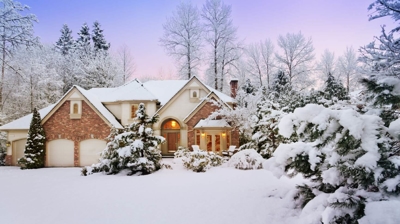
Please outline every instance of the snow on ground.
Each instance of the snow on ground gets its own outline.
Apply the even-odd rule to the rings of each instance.
[[[29,223],[51,224],[56,223],[94,223],[98,224],[107,223],[171,223],[175,224],[184,223],[233,224],[256,223],[295,223],[300,214],[300,210],[294,208],[292,200],[294,185],[304,181],[300,178],[288,179],[284,177],[279,180],[266,170],[238,170],[231,167],[216,167],[209,170],[205,173],[196,173],[184,169],[181,164],[173,164],[172,159],[167,159],[163,162],[173,165],[173,170],[164,169],[148,176],[127,176],[123,174],[106,176],[102,174],[96,174],[86,177],[80,176],[80,168],[47,168],[35,170],[21,170],[17,167],[0,167],[0,223],[8,223],[12,224]]]

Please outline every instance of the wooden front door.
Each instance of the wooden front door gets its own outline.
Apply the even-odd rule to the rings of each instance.
[[[168,151],[176,151],[178,146],[178,135],[180,134],[176,133],[168,133],[167,136]]]

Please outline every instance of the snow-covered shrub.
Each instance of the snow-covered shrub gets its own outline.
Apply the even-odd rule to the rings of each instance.
[[[36,108],[34,110],[28,133],[26,146],[25,147],[24,156],[18,160],[18,163],[21,167],[21,169],[33,169],[40,168],[44,167],[45,163],[45,143],[46,139],[44,130],[41,124],[41,118]]]
[[[228,162],[228,166],[234,167],[237,169],[247,170],[252,169],[261,169],[264,159],[256,150],[252,149],[246,149],[238,152],[232,156]]]
[[[192,170],[195,172],[204,172],[208,169],[210,168],[210,160],[208,152],[201,150],[194,149],[192,152],[186,154],[186,157],[183,157],[183,164],[185,168]]]
[[[222,157],[212,152],[203,151],[203,150],[194,149],[193,151],[186,152],[182,157],[183,164],[185,168],[192,170],[195,172],[204,172],[212,166],[217,166],[221,165],[223,161]]]
[[[181,146],[179,146],[177,151],[174,154],[174,158],[178,158],[187,157],[187,155],[190,151],[189,149]]]
[[[213,152],[209,152],[210,164],[210,165],[214,167],[222,165],[222,164],[224,160],[221,156],[218,155]]]
[[[364,210],[366,203],[373,201],[386,200],[392,195],[400,195],[400,157],[393,152],[392,142],[385,131],[384,123],[380,117],[373,115],[362,115],[353,110],[334,110],[318,105],[310,104],[302,108],[298,108],[292,113],[283,117],[278,126],[280,134],[289,139],[293,137],[297,141],[289,144],[281,144],[274,153],[272,158],[268,161],[269,166],[285,171],[291,176],[301,174],[312,182],[298,187],[297,201],[305,208],[310,204],[315,204],[313,200],[318,200],[318,204],[324,207],[320,220],[324,223],[356,223],[358,219],[364,216]]]
[[[6,151],[2,148],[0,148],[0,166],[4,166],[5,164]]]
[[[158,116],[149,117],[145,112],[145,107],[143,103],[141,103],[136,114],[137,115],[133,123],[125,128],[121,134],[115,129],[111,131],[106,149],[101,154],[100,162],[87,168],[87,174],[99,172],[103,172],[107,174],[116,174],[123,170],[129,170],[128,175],[139,174],[150,174],[161,168],[160,162],[162,157],[161,152],[157,147],[164,141],[164,137],[153,135],[153,131],[150,127],[158,120]]]

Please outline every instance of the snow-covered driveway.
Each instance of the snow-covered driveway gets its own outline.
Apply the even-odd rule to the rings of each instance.
[[[290,191],[298,180],[276,179],[268,170],[260,170],[244,171],[226,167],[219,167],[213,168],[205,173],[196,173],[185,170],[180,165],[173,165],[173,170],[164,169],[148,176],[126,176],[122,174],[109,176],[97,174],[86,177],[80,176],[80,168],[47,168],[35,170],[21,170],[16,167],[0,167],[0,222],[9,224],[30,223],[52,224],[57,223],[94,223],[98,224],[107,223],[168,223],[175,224],[200,223],[217,224],[283,223],[295,223],[296,218],[299,214],[299,210],[292,209],[289,203]]]

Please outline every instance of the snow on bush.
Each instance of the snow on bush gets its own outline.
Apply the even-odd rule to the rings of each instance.
[[[175,155],[175,159],[180,158],[182,159],[183,164],[185,168],[192,170],[195,172],[204,172],[209,169],[213,166],[217,166],[221,165],[223,161],[222,157],[212,152],[208,152],[203,150],[193,149],[195,150],[191,151],[185,148],[181,148],[173,155]]]
[[[320,212],[314,213],[317,223],[354,223],[365,215],[364,208],[371,201],[387,200],[400,193],[400,157],[393,152],[392,141],[386,134],[384,124],[379,116],[371,115],[362,115],[353,110],[334,110],[318,105],[310,104],[302,108],[298,108],[294,112],[283,117],[278,126],[280,134],[294,142],[289,144],[282,144],[277,148],[272,157],[267,163],[267,167],[275,167],[271,170],[280,176],[284,170],[289,177],[300,173],[312,182],[298,186],[298,192],[295,198],[303,208],[304,217],[309,215],[311,210],[317,205]],[[273,169],[282,170],[277,172]]]
[[[158,120],[158,116],[149,117],[145,112],[145,107],[143,103],[141,103],[136,114],[137,116],[132,124],[128,126],[120,133],[115,129],[111,131],[106,149],[101,154],[100,162],[82,170],[82,174],[85,175],[99,172],[103,172],[107,174],[116,174],[123,170],[131,171],[127,175],[140,174],[149,174],[161,169],[161,152],[157,147],[164,141],[164,137],[153,135],[153,130],[149,127]]]
[[[264,160],[264,158],[259,154],[258,154],[256,150],[252,149],[246,149],[238,152],[232,156],[228,162],[228,166],[233,167],[237,169],[247,170],[252,169],[260,169],[263,167],[262,164]]]

